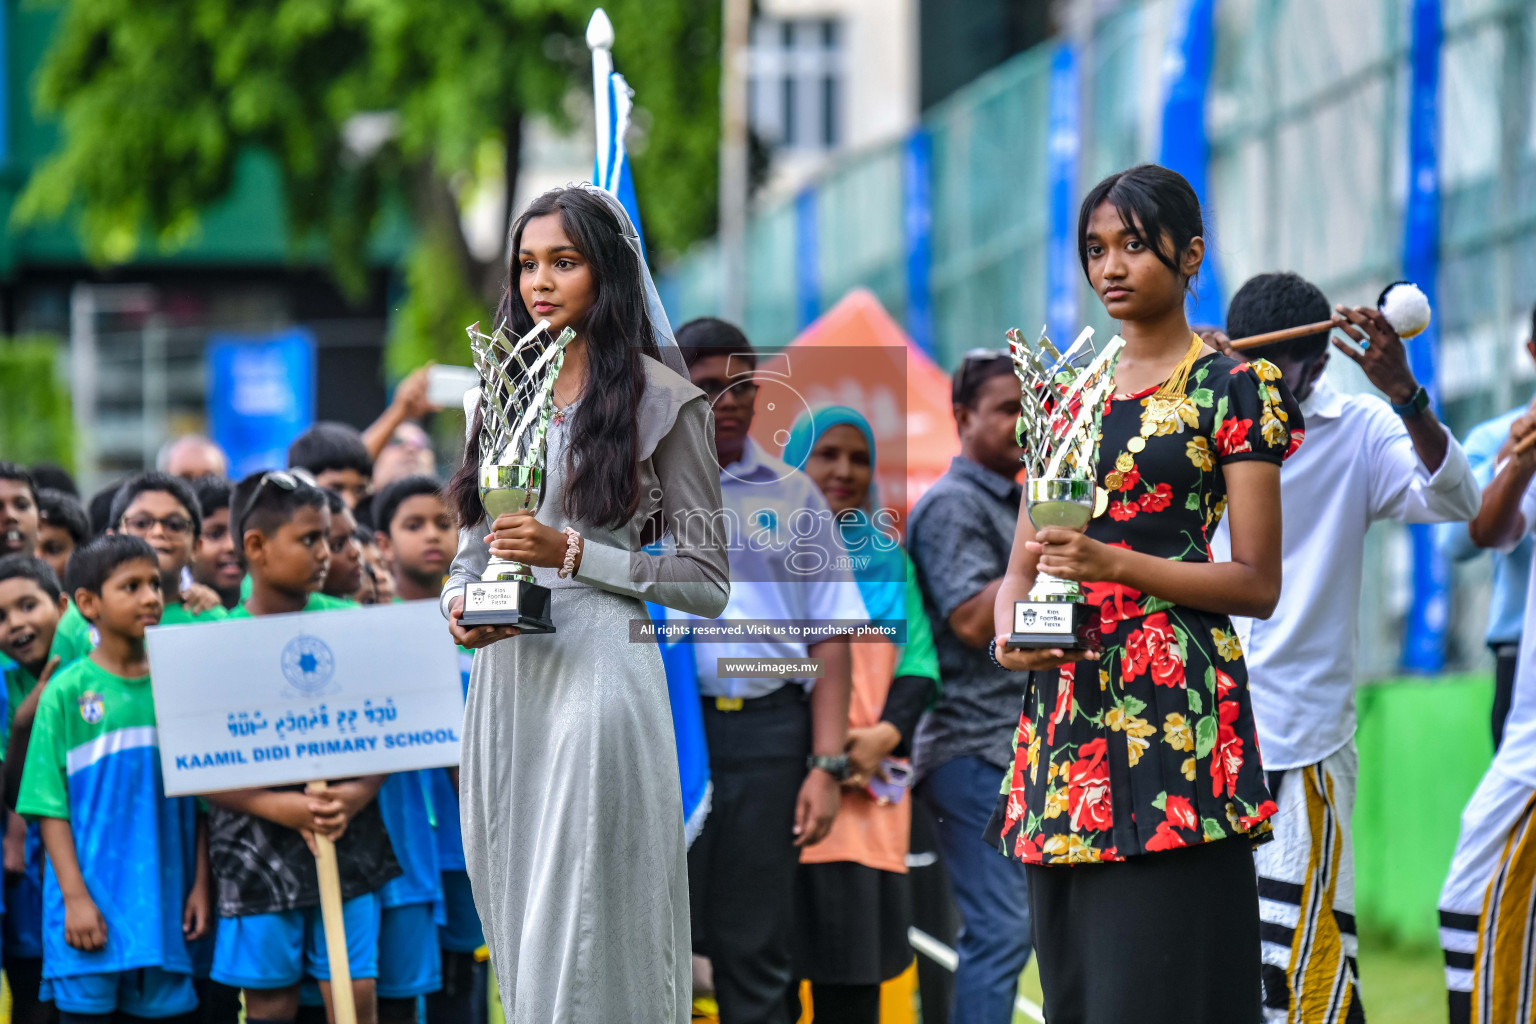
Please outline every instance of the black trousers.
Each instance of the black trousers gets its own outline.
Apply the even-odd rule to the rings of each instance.
[[[1047,1020],[1052,1024],[1254,1024],[1261,1020],[1260,943],[1257,886],[1251,841],[1232,838],[1185,848],[1136,856],[1119,863],[1028,867],[1028,891]]]
[[[1501,644],[1493,647],[1495,658],[1495,691],[1491,714],[1491,727],[1495,750],[1501,745],[1505,722],[1511,706],[1514,686],[1519,644]]]
[[[721,1024],[791,1024],[785,998],[792,979],[791,936],[794,885],[800,852],[793,845],[794,809],[804,779],[811,740],[809,710],[804,701],[769,709],[721,712],[706,700],[704,720],[713,784],[712,806],[704,828],[689,853],[690,896],[694,951],[711,959]]]

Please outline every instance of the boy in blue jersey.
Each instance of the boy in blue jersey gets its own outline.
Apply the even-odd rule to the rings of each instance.
[[[446,768],[391,775],[379,795],[392,843],[407,873],[385,889],[385,916],[381,934],[380,1021],[415,1021],[415,996],[427,994],[428,1020],[433,1024],[456,1024],[471,1021],[469,1002],[474,993],[475,951],[483,942],[464,867],[456,788]],[[397,588],[397,601],[436,600],[458,540],[452,516],[441,496],[438,480],[417,474],[390,483],[372,499],[377,545]],[[444,906],[440,926],[433,920],[434,903]]]
[[[205,933],[211,913],[207,866],[200,850],[195,799],[164,797],[144,632],[163,616],[159,563],[153,550],[139,538],[109,535],[85,545],[72,556],[67,576],[77,609],[96,627],[100,641],[90,655],[61,672],[42,692],[32,729],[17,811],[37,820],[48,857],[44,894],[44,975],[64,1024],[84,1024],[113,1017],[160,1019],[188,1013],[197,1007],[187,943]]]
[[[246,1024],[292,1022],[299,1012],[300,982],[306,973],[319,980],[325,1001],[330,1004],[329,967],[319,906],[319,886],[311,842],[315,833],[336,841],[349,963],[359,1024],[376,1024],[375,986],[380,908],[378,890],[400,872],[374,798],[384,777],[372,776],[305,791],[302,786],[210,793],[210,854],[221,916],[212,972],[215,981],[245,989]],[[298,472],[257,473],[238,483],[231,498],[233,527],[251,582],[250,596],[229,617],[290,613],[328,606],[317,592],[329,569],[329,516],[324,493]]]
[[[19,791],[28,738],[37,703],[51,675],[64,661],[57,627],[70,604],[50,566],[28,554],[0,556],[0,668],[7,697],[7,712],[3,722],[8,740],[6,762],[12,766],[5,779],[5,807],[14,809]],[[53,1016],[53,1003],[40,999],[43,962],[42,907],[43,869],[42,843],[36,825],[28,825],[20,815],[8,813],[5,843],[6,876],[4,902],[3,940],[6,973],[12,997],[11,1024],[46,1024]]]
[[[167,602],[161,625],[179,625],[220,621],[228,617],[219,592],[194,580],[191,570],[206,522],[202,505],[193,486],[180,477],[160,472],[145,472],[129,478],[116,489],[109,514],[112,532],[140,537],[154,549],[161,570],[162,592]],[[216,926],[205,939],[195,944],[191,950],[203,1024],[232,1024],[238,1017],[239,992],[209,980],[216,937]]]

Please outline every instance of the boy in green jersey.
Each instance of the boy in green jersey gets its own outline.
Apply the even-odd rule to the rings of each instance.
[[[155,1020],[189,1013],[197,1006],[187,942],[205,934],[211,917],[205,838],[200,840],[195,799],[165,797],[144,632],[162,620],[161,571],[156,553],[141,539],[118,535],[95,539],[71,556],[68,578],[78,610],[98,629],[99,643],[89,656],[68,667],[41,692],[16,809],[38,822],[49,863],[44,885],[43,972],[64,1024],[109,1021],[116,1013]]]
[[[113,499],[110,515],[113,532],[139,537],[147,542],[156,553],[161,571],[162,587],[166,606],[162,625],[177,625],[224,618],[226,614],[218,594],[212,588],[190,581],[190,571],[202,525],[201,507],[190,484],[178,477],[158,472],[148,472],[131,477],[120,486]]]

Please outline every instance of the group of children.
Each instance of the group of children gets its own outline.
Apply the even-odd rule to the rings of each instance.
[[[325,1019],[331,994],[312,837],[333,838],[339,862],[350,970],[359,1022],[415,1022],[423,1001],[429,1021],[470,1024],[485,1017],[483,939],[464,868],[455,771],[440,769],[352,779],[317,787],[289,786],[170,798],[164,796],[145,637],[150,627],[352,607],[381,600],[436,599],[456,545],[456,528],[432,476],[405,476],[370,495],[367,451],[351,429],[324,423],[293,443],[289,470],[253,474],[235,484],[211,477],[191,482],[160,472],[142,473],[116,486],[101,530],[76,498],[60,489],[39,487],[26,469],[0,461],[0,655],[6,728],[3,956],[16,1024],[175,1017],[234,1024],[242,1007],[249,1024]]]

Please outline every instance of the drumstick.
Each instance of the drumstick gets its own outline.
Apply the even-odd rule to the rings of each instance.
[[[1515,444],[1512,450],[1512,455],[1519,455],[1530,449],[1536,445],[1536,431],[1528,434]]]
[[[1337,318],[1233,340],[1229,343],[1234,350],[1241,350],[1262,346],[1277,342],[1327,331],[1338,325],[1340,321]]]

